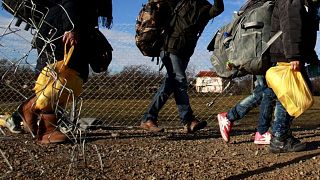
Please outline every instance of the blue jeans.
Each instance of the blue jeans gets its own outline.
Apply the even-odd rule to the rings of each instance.
[[[189,97],[187,93],[188,83],[185,71],[188,65],[189,59],[183,59],[171,53],[166,55],[162,51],[160,56],[163,63],[167,71],[167,73],[163,82],[153,98],[153,99],[147,110],[144,115],[143,121],[150,120],[158,121],[157,120],[159,112],[166,102],[172,93],[174,94],[175,101],[178,108],[179,116],[182,124],[185,124],[191,121],[194,117],[193,112],[191,106],[189,102]]]
[[[274,115],[275,117],[272,129],[272,133],[274,137],[281,137],[291,132],[290,128],[294,117],[290,116],[286,110],[276,96],[272,90],[273,89],[268,88],[268,93],[276,99],[276,105]],[[306,82],[311,91],[312,91],[312,84],[304,68],[302,68],[301,71],[300,71]]]
[[[288,114],[286,110],[281,103],[277,98],[272,89],[268,88],[267,89],[267,94],[268,94],[270,98],[274,98],[276,101],[275,109],[274,114],[275,117],[272,129],[272,132],[273,136],[278,137],[280,137],[288,133],[289,133],[291,124],[293,119],[293,117]]]
[[[255,88],[252,94],[247,97],[241,101],[232,108],[227,112],[227,118],[232,122],[242,119],[250,110],[256,107],[260,104],[259,120],[258,122],[257,131],[261,134],[263,134],[268,131],[272,118],[273,104],[272,104],[274,99],[270,98],[269,97],[265,95],[265,91],[267,88],[264,76],[260,75],[256,75]]]
[[[259,119],[257,127],[257,131],[261,134],[263,134],[268,131],[269,127],[271,127],[272,115],[274,114],[272,113],[275,105],[276,97],[272,90],[266,86],[263,91],[263,96],[260,104],[259,113]]]

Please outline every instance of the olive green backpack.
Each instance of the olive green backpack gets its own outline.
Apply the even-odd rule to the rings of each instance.
[[[278,32],[272,37],[270,37],[271,23],[271,17],[274,6],[274,1],[260,1],[247,1],[255,3],[249,4],[247,2],[246,7],[241,8],[239,12],[235,13],[232,21],[219,29],[215,34],[207,49],[212,52],[211,59],[212,64],[217,73],[220,77],[231,78],[243,76],[247,74],[253,74],[255,75],[264,74],[270,66],[270,63],[268,50],[270,46],[283,32]]]

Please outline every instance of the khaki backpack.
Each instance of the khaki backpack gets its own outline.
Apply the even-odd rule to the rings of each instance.
[[[169,26],[171,18],[171,9],[170,5],[167,0],[148,0],[148,2],[142,6],[142,7],[137,18],[135,28],[136,32],[135,39],[136,45],[141,52],[145,56],[154,57],[158,57],[162,48],[167,31],[166,30]]]

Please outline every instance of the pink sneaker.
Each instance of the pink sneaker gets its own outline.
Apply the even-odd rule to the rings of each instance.
[[[224,140],[224,141],[229,142],[230,138],[230,134],[232,127],[232,122],[229,121],[227,117],[227,112],[222,112],[224,113],[221,113],[217,115],[220,131],[221,135]]]
[[[271,144],[270,143],[271,137],[272,135],[268,132],[265,133],[261,135],[259,132],[256,132],[254,142],[254,144],[263,145]]]

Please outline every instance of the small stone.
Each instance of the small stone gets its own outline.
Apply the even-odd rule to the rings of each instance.
[[[121,135],[118,133],[111,133],[111,137],[119,137]]]
[[[258,150],[256,151],[255,152],[255,156],[258,156],[259,152]]]

